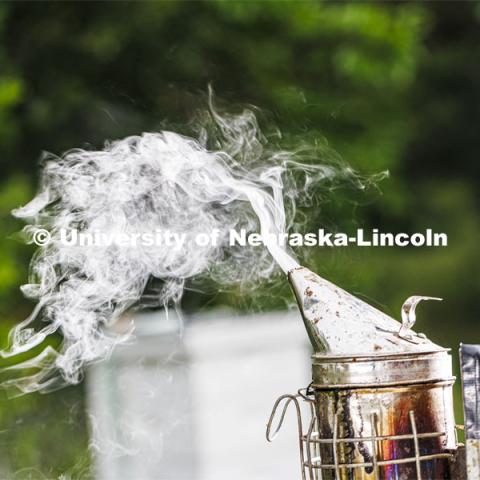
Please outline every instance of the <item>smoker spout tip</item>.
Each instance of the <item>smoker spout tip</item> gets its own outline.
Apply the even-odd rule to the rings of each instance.
[[[318,276],[305,267],[300,266],[293,269],[288,272],[288,279],[295,296],[298,304],[303,314],[304,307],[305,301],[312,296],[312,286],[315,282]]]
[[[288,279],[290,284],[299,304],[312,297],[316,287],[318,287],[326,281],[322,279],[318,275],[307,268],[302,266],[300,266],[293,269],[288,272]]]
[[[317,325],[320,320],[317,309],[315,307],[321,297],[319,294],[318,288],[321,281],[320,277],[305,267],[300,266],[293,269],[288,272],[288,279],[300,310],[303,321],[308,335],[315,353],[322,353],[328,351],[328,343],[320,331]]]

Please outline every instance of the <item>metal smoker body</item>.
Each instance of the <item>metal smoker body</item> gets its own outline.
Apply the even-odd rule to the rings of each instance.
[[[389,317],[305,269],[301,269],[289,278],[298,301],[305,325],[315,352],[312,356],[312,382],[308,388],[295,395],[285,395],[277,400],[267,428],[267,439],[272,440],[280,428],[289,404],[294,403],[296,407],[303,480],[410,480],[465,479],[459,462],[454,415],[452,388],[455,379],[452,375],[451,358],[447,350],[427,340]],[[274,418],[283,403],[283,408],[278,426],[273,433]]]
[[[330,444],[320,444],[316,465],[322,472],[322,479],[424,479],[449,479],[449,461],[456,446],[456,436],[453,409],[451,362],[447,351],[421,354],[368,356],[345,358],[332,357],[317,354],[312,357],[313,390],[319,438],[336,440]]]

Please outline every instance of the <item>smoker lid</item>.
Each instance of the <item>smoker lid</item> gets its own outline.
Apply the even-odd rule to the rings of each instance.
[[[341,355],[313,354],[312,359],[312,387],[322,389],[372,387],[383,387],[438,382],[453,382],[451,358],[448,349],[430,351],[383,354]]]
[[[402,324],[396,320],[302,266],[289,272],[289,280],[296,297],[306,329],[315,352],[342,355],[366,355],[434,351],[445,350],[432,342],[423,335],[416,333],[408,327],[402,328]]]

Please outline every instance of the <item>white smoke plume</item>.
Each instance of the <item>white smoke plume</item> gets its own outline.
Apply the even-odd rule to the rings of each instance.
[[[29,283],[22,287],[24,294],[38,302],[32,314],[11,332],[9,348],[1,353],[3,357],[10,357],[45,344],[47,337],[59,331],[64,341],[57,351],[47,346],[35,358],[11,368],[18,372],[28,372],[5,382],[23,392],[55,389],[60,382],[74,383],[79,382],[84,364],[106,357],[117,343],[125,339],[126,335],[115,335],[110,327],[130,308],[140,302],[148,282],[152,277],[163,280],[163,288],[158,294],[158,304],[166,306],[179,303],[186,281],[200,275],[207,276],[223,284],[244,284],[271,276],[278,264],[285,272],[298,265],[291,254],[272,244],[268,248],[227,246],[227,231],[245,227],[249,232],[282,233],[290,228],[295,215],[295,201],[307,198],[309,187],[347,179],[362,188],[363,180],[339,161],[322,163],[313,148],[299,147],[293,151],[275,149],[260,132],[254,113],[248,109],[237,115],[221,115],[210,104],[208,128],[202,128],[197,138],[191,138],[172,132],[146,133],[107,143],[102,151],[71,150],[59,157],[49,154],[43,159],[40,191],[31,202],[13,212],[15,216],[26,220],[25,234],[30,235],[38,228],[45,228],[51,233],[51,243],[38,249],[31,262]],[[180,247],[66,246],[60,242],[60,229],[76,229],[85,233],[99,231],[109,234],[153,232],[159,229],[186,234],[186,242]],[[209,233],[218,228],[221,233],[218,245],[201,247],[193,241],[199,232]]]

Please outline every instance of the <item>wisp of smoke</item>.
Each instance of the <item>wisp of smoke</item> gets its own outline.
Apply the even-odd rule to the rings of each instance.
[[[362,179],[340,162],[304,161],[313,158],[312,150],[301,146],[292,151],[273,148],[259,130],[255,114],[248,109],[237,115],[221,115],[211,106],[209,113],[209,128],[203,128],[197,138],[190,138],[173,132],[145,133],[109,143],[101,151],[71,150],[60,157],[46,155],[43,161],[40,191],[31,202],[13,212],[15,216],[26,220],[25,234],[30,235],[42,227],[51,233],[51,243],[38,249],[31,262],[29,283],[22,287],[23,294],[38,301],[36,307],[30,316],[12,330],[8,349],[2,352],[3,357],[13,356],[44,344],[48,336],[60,331],[63,339],[60,349],[46,347],[34,358],[10,368],[30,372],[5,382],[23,392],[55,389],[60,382],[78,383],[84,365],[107,356],[115,345],[129,335],[115,335],[110,327],[130,308],[140,301],[151,277],[163,280],[163,288],[158,294],[158,304],[166,306],[179,303],[186,280],[203,275],[225,284],[243,284],[271,276],[277,264],[286,272],[298,265],[292,255],[274,243],[267,244],[267,248],[229,246],[228,235],[229,230],[244,228],[250,232],[279,234],[290,229],[298,197],[308,198],[308,187],[342,178],[362,186]],[[111,235],[164,231],[185,234],[185,243],[171,247],[138,245],[133,247],[86,245],[64,245],[60,240],[61,229],[75,229],[85,233],[102,232]],[[216,245],[199,246],[194,240],[199,233],[210,233],[216,229],[221,232]]]

